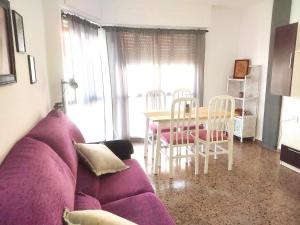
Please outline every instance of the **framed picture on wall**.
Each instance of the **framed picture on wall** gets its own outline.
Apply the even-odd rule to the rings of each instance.
[[[35,62],[35,58],[33,56],[29,55],[28,54],[28,59],[29,71],[30,79],[30,83],[33,84],[37,82],[36,69]]]
[[[249,72],[249,68],[250,60],[248,59],[238,59],[240,60],[235,60],[235,62],[233,78],[238,79],[244,79],[246,75],[247,76]]]
[[[26,49],[25,36],[24,29],[23,18],[20,14],[13,10],[12,12],[13,22],[15,38],[17,51],[21,53],[26,53]]]
[[[2,85],[17,82],[16,73],[15,60],[12,29],[11,20],[11,16],[10,5],[8,1],[6,0],[0,0],[0,85]]]

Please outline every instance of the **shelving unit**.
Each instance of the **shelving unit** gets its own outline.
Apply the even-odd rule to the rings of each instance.
[[[250,73],[243,79],[237,79],[229,77],[227,81],[227,93],[235,98],[236,103],[236,107],[241,109],[241,116],[235,116],[234,121],[234,135],[239,138],[242,143],[244,138],[253,138],[255,141],[256,132],[257,120],[259,101],[260,83],[261,65],[251,65],[250,68]]]

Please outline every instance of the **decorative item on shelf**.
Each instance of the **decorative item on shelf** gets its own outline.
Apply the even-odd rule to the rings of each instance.
[[[33,84],[37,82],[36,71],[35,62],[35,58],[33,56],[29,55],[28,54],[28,59],[29,71],[30,79],[30,83]]]
[[[61,83],[62,99],[62,101],[60,102],[55,103],[54,107],[52,108],[56,110],[58,109],[63,110],[61,111],[66,112],[65,103],[65,92],[67,88],[67,87],[71,87],[74,91],[75,90],[78,88],[78,83],[74,80],[76,79],[72,78],[68,81],[66,81],[62,80]]]
[[[244,98],[244,92],[240,91],[242,92],[239,92],[239,98]]]
[[[190,106],[191,105],[187,104],[185,106],[185,113],[188,114],[190,113]]]
[[[11,14],[10,5],[9,1],[5,0],[1,0],[0,3],[0,37],[1,35],[0,42],[0,53],[1,57],[0,64],[0,85],[8,84],[11,83],[15,83],[17,80],[16,76],[15,59],[13,39],[13,33],[11,23]]]
[[[248,76],[249,71],[249,67],[250,61],[249,59],[242,59],[238,60],[235,60],[235,62],[233,78],[238,79],[244,79],[247,74]]]
[[[241,108],[236,108],[235,110],[235,114],[239,116],[242,116],[243,114],[243,109]],[[244,113],[245,116],[248,116],[253,114],[249,111],[245,110]]]
[[[16,48],[19,53],[26,53],[26,49],[25,38],[24,29],[23,18],[20,14],[13,10],[12,13],[14,29],[15,39],[16,44]]]

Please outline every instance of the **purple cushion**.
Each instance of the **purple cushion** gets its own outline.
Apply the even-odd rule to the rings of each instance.
[[[98,177],[93,174],[90,169],[80,162],[78,169],[77,192],[83,192],[92,196],[98,199],[102,204],[117,200],[139,194],[147,192],[154,192],[149,180],[137,161],[132,159],[126,160],[123,162],[131,168],[114,174],[109,174]]]
[[[194,143],[194,139],[192,135],[187,135],[187,133],[185,132],[182,133],[178,132],[178,133],[174,132],[173,135],[173,143],[174,145],[179,144],[181,144]],[[171,144],[171,133],[162,133],[161,136],[161,140],[165,141],[167,144]]]
[[[154,133],[156,134],[157,133],[158,127],[156,123],[150,123],[149,125],[149,129]],[[170,132],[170,128],[163,128],[162,127],[161,132]],[[176,128],[173,129],[176,130]]]
[[[31,138],[25,137],[16,144],[3,162],[0,168],[0,224],[19,225],[33,225],[37,224],[50,225],[63,225],[62,217],[65,207],[74,210],[74,202],[75,184],[72,172],[63,160],[47,145]]]
[[[53,111],[48,114],[48,116],[43,119],[29,132],[27,136],[38,140],[45,143],[51,147],[66,163],[70,168],[73,174],[75,179],[77,171],[77,155],[72,142],[73,139],[78,142],[83,143],[84,139],[80,132],[73,123],[71,123],[68,119],[62,112],[58,111]]]
[[[75,207],[74,205],[75,210],[94,210],[101,209],[101,206],[99,201],[91,196],[80,192],[81,193],[76,193],[75,198]]]
[[[103,205],[102,209],[110,212],[120,216],[127,219],[140,225],[175,225],[175,223],[171,217],[166,209],[157,197],[152,193],[145,193],[142,194],[123,199],[116,201]]]

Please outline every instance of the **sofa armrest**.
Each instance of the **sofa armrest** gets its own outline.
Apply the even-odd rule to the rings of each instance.
[[[107,141],[103,142],[112,152],[122,160],[131,159],[131,154],[135,153],[134,152],[132,143],[128,140],[114,140],[112,141]]]

